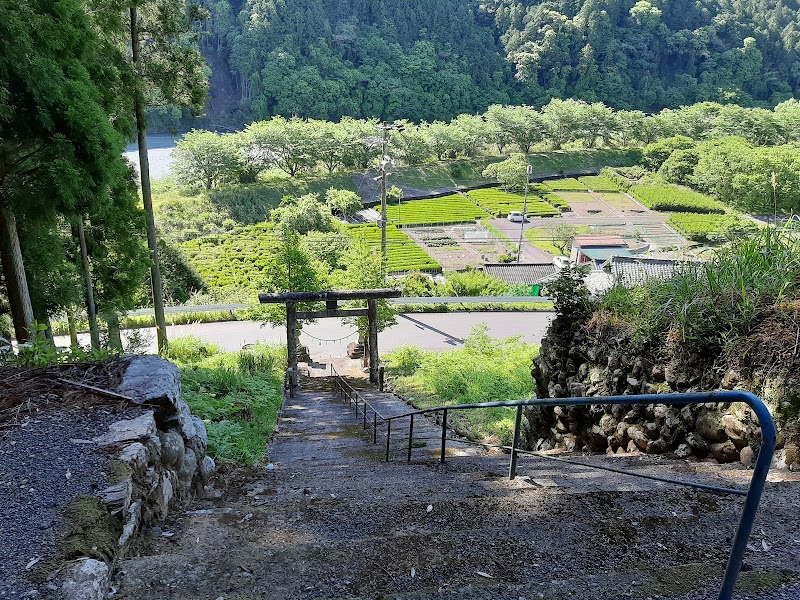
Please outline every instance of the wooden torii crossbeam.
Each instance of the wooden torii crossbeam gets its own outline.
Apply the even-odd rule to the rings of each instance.
[[[400,297],[403,291],[396,288],[385,288],[383,289],[351,290],[335,290],[310,292],[259,293],[259,301],[263,304],[285,304],[287,315],[287,344],[288,366],[293,378],[292,386],[296,385],[297,367],[297,320],[331,317],[368,317],[368,335],[367,344],[369,352],[370,381],[377,382],[378,376],[378,353],[377,300]],[[297,303],[302,302],[318,302],[323,300],[326,304],[325,310],[315,311],[297,311]],[[367,309],[342,309],[338,307],[338,301],[367,300]]]

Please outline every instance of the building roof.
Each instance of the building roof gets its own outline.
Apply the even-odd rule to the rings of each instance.
[[[621,235],[577,235],[573,241],[573,246],[581,248],[598,247],[627,247],[627,244]]]
[[[681,270],[698,261],[677,260],[660,258],[621,256],[616,256],[611,259],[611,271],[618,282],[627,287],[632,287],[641,285],[652,279],[663,280],[668,279]]]
[[[581,248],[581,254],[582,254],[589,259],[596,262],[605,262],[614,257],[630,257],[634,255],[627,248],[611,247],[593,247],[591,248]]]
[[[486,264],[483,269],[486,274],[496,277],[506,283],[512,285],[532,285],[541,282],[541,280],[557,272],[556,267],[551,263],[506,263],[504,264]]]

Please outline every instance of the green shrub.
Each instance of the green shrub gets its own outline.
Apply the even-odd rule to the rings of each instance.
[[[545,185],[552,190],[557,191],[586,191],[586,186],[576,179],[574,178],[563,178],[561,179],[557,179],[545,181]]]
[[[442,292],[447,296],[489,296],[502,295],[508,291],[508,285],[499,279],[484,273],[476,269],[471,268],[463,272],[451,272],[447,274],[447,279]]]
[[[527,344],[517,337],[500,340],[491,339],[484,325],[475,327],[465,341],[464,348],[441,352],[425,352],[406,347],[391,352],[385,358],[389,374],[394,378],[393,386],[402,394],[415,396],[414,405],[420,408],[445,405],[528,399],[533,392],[533,381],[530,375],[531,362],[538,352],[538,347]],[[510,443],[513,435],[514,409],[499,408],[449,412],[448,419],[453,426],[467,430],[473,437],[483,439],[489,438],[504,444]]]
[[[686,188],[665,184],[660,185],[635,185],[628,190],[637,200],[652,210],[660,211],[709,214],[722,214],[726,212],[723,204],[698,192]]]
[[[672,213],[666,222],[677,231],[692,241],[703,242],[717,242],[727,240],[739,235],[756,231],[757,227],[754,223],[733,214],[724,215],[687,213]]]
[[[220,352],[216,347],[197,338],[179,338],[170,343],[170,356],[181,369],[184,398],[194,413],[204,420],[208,432],[209,452],[216,461],[255,464],[263,458],[268,440],[274,429],[282,400],[283,369],[285,365],[285,348],[277,345],[257,344],[237,352]]]

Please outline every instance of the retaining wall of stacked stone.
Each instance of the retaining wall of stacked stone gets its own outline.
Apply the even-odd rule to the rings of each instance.
[[[105,434],[90,441],[91,446],[108,452],[111,458],[109,469],[113,484],[98,493],[112,515],[122,522],[122,533],[117,543],[116,559],[122,557],[134,543],[139,532],[162,522],[170,512],[186,506],[196,494],[201,493],[215,467],[213,459],[207,455],[207,435],[204,423],[191,412],[181,395],[180,373],[175,365],[156,356],[137,356],[126,358],[128,365],[117,392],[130,397],[142,408],[141,414],[134,418],[113,423]],[[87,560],[77,564],[67,576],[62,588],[67,598],[104,598],[108,587],[109,566],[95,560]]]
[[[760,430],[750,409],[742,403],[710,403],[678,407],[663,405],[594,405],[587,407],[530,408],[526,411],[528,446],[537,451],[554,449],[612,453],[643,452],[654,454],[669,452],[680,458],[712,458],[724,463],[738,461],[750,465],[760,444]],[[532,375],[536,382],[538,397],[547,398],[666,393],[676,392],[743,389],[771,399],[793,396],[785,377],[756,377],[746,381],[734,370],[710,364],[698,355],[659,361],[629,350],[630,346],[622,337],[601,338],[588,332],[586,326],[568,322],[560,316],[554,322],[542,343],[539,356],[534,360]],[[780,400],[772,403],[780,436],[774,466],[800,470],[797,439],[793,429],[780,419]]]

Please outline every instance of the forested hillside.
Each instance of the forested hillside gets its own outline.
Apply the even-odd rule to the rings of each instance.
[[[600,101],[616,108],[651,111],[706,100],[753,105],[773,105],[796,94],[800,80],[800,33],[797,0],[511,0],[237,0],[203,0],[209,13],[203,47],[213,71],[209,119],[245,122],[275,115],[336,119],[343,116],[422,120],[450,119],[460,113],[482,111],[492,103],[544,104],[553,97]]]

